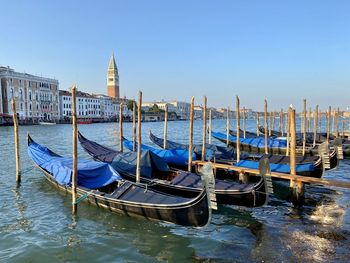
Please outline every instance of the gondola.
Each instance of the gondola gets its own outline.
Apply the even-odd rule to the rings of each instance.
[[[261,137],[261,135],[258,136],[256,133],[248,131],[245,131],[245,138],[252,138]],[[236,136],[236,131],[232,130],[229,130],[229,134],[233,136]],[[244,131],[242,130],[240,130],[240,137],[243,138],[244,138]]]
[[[321,143],[326,141],[327,139],[327,134],[325,133],[316,133],[316,143]],[[306,143],[309,144],[313,144],[314,138],[314,133],[312,132],[306,132]],[[280,131],[271,130],[271,136],[275,137],[282,137],[286,135],[286,133],[278,132]],[[302,145],[303,139],[303,133],[298,132],[296,135],[297,144]],[[259,131],[263,134],[265,134],[265,129],[263,126],[259,126]],[[333,140],[336,138],[332,135],[331,134],[329,140]]]
[[[326,163],[324,167],[327,169],[333,169],[337,167],[339,163],[339,160],[337,154],[337,150],[334,148],[329,151],[327,146],[324,150],[324,147],[317,146],[315,147],[306,147],[305,152],[305,156],[320,156],[325,159]],[[256,154],[265,154],[265,139],[260,137],[254,138],[240,138],[240,150]],[[278,139],[268,138],[268,150],[269,154],[278,155],[285,155],[287,150],[287,141],[284,139]],[[212,132],[212,136],[225,144],[227,140],[227,135],[223,133],[217,132]],[[229,134],[229,144],[236,148],[236,137]],[[296,150],[297,155],[302,156],[302,148],[298,147]]]
[[[234,165],[238,167],[242,167],[254,169],[258,169],[259,161],[264,158],[268,158],[270,165],[271,172],[290,173],[289,158],[288,156],[268,154],[254,154],[242,153],[241,156],[241,161],[238,163],[235,162],[236,158],[232,158],[229,160],[225,159],[215,158],[215,162],[219,163],[230,164]],[[297,163],[296,168],[298,175],[320,178],[323,176],[324,170],[324,165],[320,156],[298,156],[296,162]],[[188,145],[181,144],[168,140],[167,141],[167,149],[172,150],[178,149],[175,147],[181,147],[181,149],[188,149]],[[150,140],[159,146],[162,147],[164,140],[155,136],[150,131]],[[127,141],[126,146],[131,147],[131,142]],[[215,151],[215,145],[211,144],[211,149]],[[147,147],[147,149],[152,149],[151,147],[143,145],[143,147]],[[155,152],[159,150],[156,149]]]
[[[237,158],[235,149],[229,145],[229,147],[219,146],[214,144],[210,144],[206,143],[206,153],[205,160],[214,160],[217,162],[232,162]],[[171,150],[179,149],[188,150],[188,145],[176,142],[170,140],[166,140],[166,149]],[[149,130],[149,137],[152,142],[162,148],[163,148],[164,144],[164,139],[160,138],[156,136]],[[193,151],[197,160],[202,159],[202,144],[193,144]],[[241,159],[246,158],[248,154],[244,152],[240,154]]]
[[[176,195],[190,197],[199,193],[202,183],[200,178],[197,174],[171,168],[158,156],[151,151],[143,150],[141,161],[141,182],[148,185],[149,188]],[[246,184],[242,184],[238,182],[230,180],[215,180],[215,193],[218,204],[226,204],[251,207],[255,207],[264,205],[267,199],[266,189],[265,185],[266,183],[263,176],[260,177],[252,176],[253,182]],[[79,133],[79,141],[84,150],[96,160],[110,163],[113,168],[118,171],[123,178],[130,180],[135,180],[136,164],[136,152],[130,152],[122,153],[109,148],[89,140]]]
[[[173,223],[178,225],[199,227],[204,226],[210,221],[210,210],[208,205],[207,193],[203,187],[194,198],[189,198],[176,196],[146,188],[145,186],[122,179],[118,173],[108,164],[100,162],[90,161],[79,159],[78,161],[77,196],[91,204],[120,214],[152,220]],[[36,165],[44,174],[47,180],[56,187],[65,192],[71,193],[72,158],[66,158],[56,154],[47,148],[35,142],[28,135],[28,154]]]
[[[342,136],[341,140],[343,155],[343,157],[348,158],[350,158],[350,140],[343,137]],[[315,142],[316,144],[320,144],[327,141],[327,133],[316,133],[316,138]],[[314,139],[314,133],[310,132],[306,132],[306,145],[308,146],[313,145]],[[302,133],[298,133],[296,134],[297,138],[297,145],[302,145],[303,141],[303,135]],[[278,131],[271,130],[271,135],[275,137],[282,137],[282,133]],[[333,146],[333,142],[337,139],[334,135],[330,134],[329,137],[330,144],[328,144],[332,147]],[[264,127],[260,126],[259,129],[263,134],[265,131]]]

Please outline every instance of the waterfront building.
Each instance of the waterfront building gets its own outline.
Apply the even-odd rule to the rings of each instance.
[[[11,100],[15,98],[16,106],[16,110],[19,120],[31,123],[36,123],[40,121],[58,121],[59,117],[59,84],[57,80],[49,78],[41,77],[25,73],[16,72],[15,70],[9,67],[0,67],[0,81],[1,85],[0,92],[0,112],[2,116],[11,115],[12,113]]]
[[[118,69],[115,60],[114,55],[112,55],[110,59],[108,68],[107,73],[107,95],[115,99],[119,99],[120,98],[119,85],[119,78]]]
[[[91,94],[79,91],[77,91],[76,96],[77,113],[77,117],[81,119],[89,119],[97,121],[102,120],[116,120],[119,116],[120,102],[123,106],[123,116],[126,118],[130,118],[132,115],[132,110],[129,110],[127,106],[127,99],[115,99],[111,97],[101,94]],[[61,114],[60,119],[63,120],[69,120],[72,114],[71,95],[71,90],[60,90],[60,110]]]
[[[203,119],[203,107],[201,106],[194,106],[194,119]]]
[[[150,102],[143,102],[142,105],[143,108],[150,108],[154,106],[152,105],[157,105],[159,109],[165,110],[165,105],[168,105],[168,112],[175,112],[177,116],[178,119],[189,119],[190,109],[190,103],[177,101],[178,100],[172,100],[174,101],[170,101]]]
[[[83,119],[101,119],[101,106],[99,98],[85,92],[77,91],[76,96],[76,105],[77,117]],[[60,100],[60,113],[61,111],[60,120],[67,120],[71,118],[72,112],[72,104],[71,91],[69,90],[65,91],[60,89],[59,94]]]

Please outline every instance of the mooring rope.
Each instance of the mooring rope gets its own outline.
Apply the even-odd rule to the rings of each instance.
[[[71,204],[75,204],[73,205],[78,204],[79,204],[79,203],[87,198],[93,191],[89,191],[91,192],[88,192],[79,197],[76,201]]]

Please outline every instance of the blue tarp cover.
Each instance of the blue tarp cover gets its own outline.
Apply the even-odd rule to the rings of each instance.
[[[270,163],[270,168],[272,172],[289,173],[290,173],[290,165],[286,164],[276,164]],[[234,165],[234,166],[241,167],[256,169],[259,169],[259,161],[241,160],[241,161]],[[302,172],[313,171],[315,170],[315,168],[314,164],[309,164],[311,163],[307,164],[302,164],[296,165],[296,172],[297,174]]]
[[[240,138],[240,143],[248,145],[259,148],[264,148],[265,146],[265,139],[261,137],[257,137],[255,138]],[[268,147],[271,148],[286,148],[287,144],[286,140],[282,139],[273,139],[269,138],[268,141]],[[215,138],[226,140],[227,137],[226,134],[218,132],[212,132],[212,136]],[[236,136],[229,135],[229,141],[235,143],[236,141]]]
[[[47,148],[32,141],[28,147],[28,154],[36,164],[50,173],[60,185],[71,185],[72,169],[73,160],[70,158],[63,157],[56,154]],[[78,159],[78,176],[77,181],[78,185],[86,188],[93,189],[99,188],[121,179],[120,175],[108,164],[99,162],[83,160],[84,159]]]
[[[152,152],[162,158],[165,162],[169,164],[182,166],[187,165],[188,161],[188,150],[182,149],[171,149],[167,150],[163,149],[157,149],[147,145],[141,144],[141,150],[143,151],[148,150]],[[133,148],[133,142],[128,140],[124,138],[123,140],[124,146],[130,150],[134,149]],[[196,157],[195,153],[192,153],[192,159],[196,161]]]

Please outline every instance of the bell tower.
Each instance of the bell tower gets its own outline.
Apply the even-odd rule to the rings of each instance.
[[[107,95],[114,98],[118,99],[120,98],[119,89],[119,80],[118,69],[116,65],[115,59],[113,54],[110,59],[108,68],[107,77]]]

